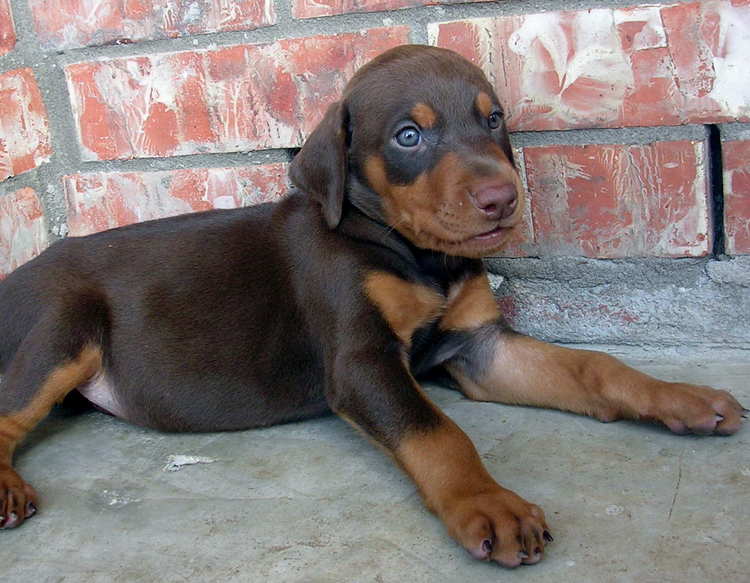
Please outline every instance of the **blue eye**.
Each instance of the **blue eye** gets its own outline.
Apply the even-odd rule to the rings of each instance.
[[[420,144],[421,138],[420,131],[414,126],[407,126],[398,132],[395,137],[397,143],[401,146],[407,148],[412,148]]]
[[[491,129],[497,129],[501,124],[502,118],[502,114],[499,112],[492,112],[488,118],[488,124]]]

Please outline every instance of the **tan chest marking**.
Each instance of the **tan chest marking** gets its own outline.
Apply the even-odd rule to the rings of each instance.
[[[377,306],[383,316],[395,334],[406,346],[410,345],[412,334],[419,328],[438,318],[445,308],[446,300],[441,294],[426,286],[406,281],[392,274],[381,271],[371,271],[365,278],[364,286],[366,294],[372,303]]]
[[[440,322],[440,328],[444,330],[471,330],[494,321],[501,316],[500,310],[492,293],[487,275],[483,273],[454,285],[449,292],[448,307]]]

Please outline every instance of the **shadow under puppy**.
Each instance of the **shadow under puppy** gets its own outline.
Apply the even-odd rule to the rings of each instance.
[[[480,258],[498,252],[522,217],[524,200],[499,101],[482,71],[453,52],[427,46],[402,46],[386,52],[358,71],[290,166],[294,189],[279,203],[177,216],[59,242],[0,282],[0,368],[5,376],[0,395],[0,527],[14,528],[36,512],[37,494],[12,468],[14,446],[74,388],[99,407],[129,422],[168,431],[214,431],[252,428],[335,412],[388,451],[415,482],[427,506],[443,521],[450,534],[474,556],[510,567],[539,562],[551,537],[541,509],[499,485],[487,472],[468,437],[425,397],[416,379],[428,374],[442,373],[470,399],[559,408],[610,421],[623,418],[660,421],[676,432],[731,434],[740,428],[743,409],[728,392],[655,380],[604,354],[556,347],[510,331],[498,310]]]

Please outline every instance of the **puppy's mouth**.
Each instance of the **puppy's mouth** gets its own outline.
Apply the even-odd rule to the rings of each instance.
[[[513,225],[507,226],[499,225],[483,233],[470,237],[467,241],[485,242],[489,243],[502,238],[513,229]]]

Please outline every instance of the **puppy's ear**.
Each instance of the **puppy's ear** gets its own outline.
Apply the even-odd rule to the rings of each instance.
[[[323,119],[306,141],[300,151],[291,162],[289,173],[292,184],[318,201],[321,205],[326,222],[331,229],[336,228],[341,220],[347,177],[348,162],[347,157],[348,144],[347,135],[349,119],[348,109],[343,102],[336,102],[329,107]]]

